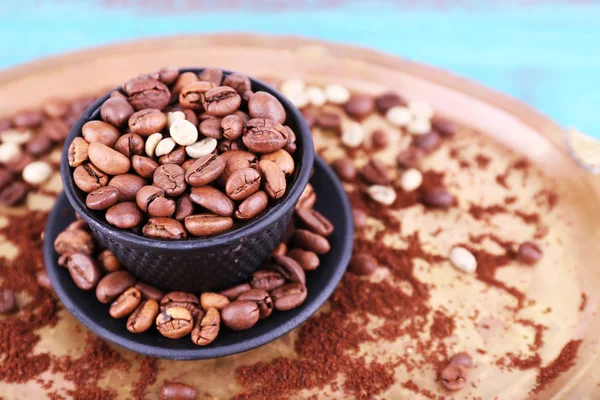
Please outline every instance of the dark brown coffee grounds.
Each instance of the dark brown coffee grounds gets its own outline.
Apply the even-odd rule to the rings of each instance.
[[[487,168],[491,162],[491,158],[488,157],[480,153],[475,156],[475,161],[478,168],[483,170],[487,169]]]
[[[146,394],[147,387],[155,383],[157,378],[158,370],[158,359],[151,357],[143,357],[143,358],[137,371],[139,375],[138,381],[134,384],[132,394],[135,400],[144,400],[147,396],[147,392]]]
[[[474,204],[471,204],[468,211],[469,213],[474,219],[479,220],[487,219],[489,217],[501,213],[505,213],[509,211],[505,206],[501,205],[493,205],[485,207]]]
[[[581,302],[579,307],[579,311],[581,312],[584,311],[587,304],[587,297],[588,297],[586,293],[584,292],[582,292],[581,295]]]
[[[546,366],[541,368],[536,378],[536,385],[532,392],[533,394],[538,393],[543,390],[557,378],[562,374],[574,366],[578,351],[583,340],[571,340],[563,347],[560,353],[551,363]]]
[[[515,203],[516,202],[518,198],[515,196],[508,196],[504,198],[504,202],[506,205],[510,205]]]
[[[536,322],[529,319],[519,319],[514,321],[524,326],[531,327],[535,330],[535,335],[533,344],[529,345],[529,349],[532,351],[536,351],[540,349],[544,345],[544,341],[543,337],[544,333],[548,328],[544,325]]]
[[[411,380],[409,380],[403,383],[402,382],[402,387],[411,391],[417,394],[420,394],[424,396],[429,399],[440,399],[440,400],[444,398],[443,396],[436,396],[435,394],[428,390],[422,389],[415,383]]]
[[[394,369],[395,365],[391,364],[382,364],[376,361],[367,364],[364,357],[352,360],[351,364],[348,366],[349,370],[343,386],[345,393],[352,395],[357,399],[363,400],[370,399],[386,390],[395,382],[394,375]]]

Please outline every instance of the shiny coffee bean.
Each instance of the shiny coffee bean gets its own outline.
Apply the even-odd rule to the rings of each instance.
[[[223,171],[225,167],[225,163],[221,157],[210,153],[209,155],[203,156],[197,159],[185,173],[185,180],[192,186],[203,186],[215,180]]]
[[[180,383],[167,383],[162,386],[160,394],[160,400],[196,400],[196,390],[191,386]]]
[[[280,242],[270,254],[268,259],[271,259],[276,256],[285,256],[288,250],[287,248],[287,244],[284,242]]]
[[[230,140],[235,140],[241,137],[244,129],[244,123],[240,117],[234,114],[232,114],[224,117],[221,121],[221,126],[223,133],[223,137]]]
[[[242,138],[244,145],[251,151],[257,153],[270,153],[282,148],[287,144],[287,132],[283,125],[268,119],[254,118],[247,122],[247,129]]]
[[[221,294],[209,292],[201,293],[200,299],[200,303],[202,308],[207,312],[210,308],[214,308],[218,310],[221,310],[230,303],[229,299],[225,296]]]
[[[94,142],[89,145],[88,152],[88,156],[91,162],[99,169],[109,175],[119,175],[127,173],[131,166],[130,161],[127,157],[115,150],[103,144],[96,142]]]
[[[305,273],[301,266],[293,259],[286,256],[278,255],[272,258],[273,265],[271,266],[277,271],[289,282],[306,284],[306,278]]]
[[[25,150],[30,154],[35,157],[40,157],[50,152],[52,148],[53,144],[49,137],[44,135],[38,134],[26,144]]]
[[[218,178],[217,183],[224,185],[229,177],[237,170],[251,167],[255,166],[258,161],[257,157],[252,153],[246,151],[236,150],[232,150],[221,154],[220,156],[223,161],[225,165],[223,170],[221,174]]]
[[[325,130],[331,131],[337,134],[341,133],[342,127],[342,118],[338,113],[329,111],[322,111],[317,115],[316,124],[318,126]]]
[[[179,101],[180,105],[184,108],[189,109],[196,111],[203,111],[204,109],[202,102],[203,95],[211,89],[215,87],[213,83],[201,80],[201,81],[190,82],[182,88],[179,97]]]
[[[298,247],[308,251],[311,251],[317,254],[324,254],[330,251],[330,245],[328,241],[325,237],[304,229],[297,229],[294,236],[294,241]]]
[[[119,191],[117,188],[110,186],[106,186],[95,190],[89,193],[86,198],[86,206],[93,210],[105,210],[109,208],[115,204],[119,201]]]
[[[111,124],[117,127],[122,127],[127,124],[128,120],[134,112],[134,109],[124,97],[115,96],[110,98],[106,101],[105,101],[101,107],[101,116],[102,120]]]
[[[176,204],[174,200],[165,197],[165,192],[160,188],[151,185],[140,188],[136,195],[136,203],[141,210],[153,217],[170,217],[175,212]]]
[[[317,234],[325,237],[329,236],[333,233],[334,227],[333,225],[327,218],[317,211],[313,209],[297,209],[296,212],[297,221],[298,221],[300,225]]]
[[[164,164],[171,164],[182,165],[186,158],[186,147],[177,147],[169,153],[159,157],[159,164],[163,165]]]
[[[121,269],[121,264],[114,254],[110,250],[106,249],[98,254],[97,260],[102,270],[107,273],[113,272]]]
[[[82,128],[82,134],[84,139],[89,143],[100,143],[112,148],[120,137],[120,133],[117,128],[110,124],[102,121],[94,121],[90,121],[84,124]]]
[[[128,124],[131,132],[143,136],[149,136],[150,134],[162,131],[165,127],[167,122],[167,116],[161,111],[157,109],[145,109],[136,112],[129,117]]]
[[[519,246],[518,253],[519,259],[527,264],[532,265],[538,262],[543,256],[543,252],[540,246],[533,242],[524,242]]]
[[[224,135],[223,130],[221,126],[222,121],[221,118],[210,118],[203,121],[199,124],[199,129],[200,133],[206,137],[210,138],[219,139],[223,139]]]
[[[258,164],[258,168],[264,182],[264,188],[269,197],[275,199],[281,198],[286,193],[287,181],[284,173],[276,163],[270,160],[261,160]]]
[[[172,240],[177,240],[186,238],[187,236],[185,229],[181,223],[175,219],[162,217],[157,217],[155,218],[150,218],[147,224],[143,226],[142,232],[144,236],[154,238]]]
[[[146,181],[141,177],[135,174],[124,174],[115,176],[109,181],[108,186],[113,187],[117,189],[119,193],[119,201],[125,202],[136,201],[136,195],[140,188],[146,185]]]
[[[110,306],[109,313],[113,318],[118,319],[123,318],[130,315],[137,308],[141,302],[142,296],[140,292],[134,287],[130,287],[115,300]]]
[[[431,121],[432,128],[437,132],[444,137],[449,137],[454,135],[458,132],[460,128],[459,128],[458,124],[451,120],[436,116],[433,117]]]
[[[210,186],[204,186],[202,187],[193,187],[190,194],[190,199],[195,203],[211,212],[220,216],[225,216],[227,217],[232,215],[234,211],[235,205],[231,199],[218,189]]]
[[[39,269],[41,270],[37,270],[35,274],[36,282],[41,288],[48,290],[53,290],[52,284],[46,269]]]
[[[61,118],[65,117],[68,113],[70,109],[69,103],[63,100],[55,98],[52,98],[45,100],[42,106],[42,110],[47,117],[52,118]]]
[[[238,300],[243,300],[252,301],[256,303],[259,309],[259,319],[264,319],[271,315],[274,307],[272,299],[270,295],[265,290],[259,289],[252,289],[242,293],[238,296]]]
[[[448,208],[455,205],[456,201],[454,197],[443,188],[434,188],[432,189],[426,189],[422,191],[422,202],[427,206],[431,208]]]
[[[198,315],[201,311],[199,299],[196,295],[187,292],[175,291],[167,294],[161,299],[160,304],[161,312],[171,307],[182,307],[186,309],[194,316]]]
[[[392,181],[392,177],[387,166],[380,161],[375,159],[371,159],[363,168],[361,172],[362,178],[368,183],[378,185],[389,185]]]
[[[303,270],[308,271],[316,270],[319,267],[320,263],[319,257],[316,253],[295,248],[290,250],[287,254],[287,256],[293,259],[301,266]]]
[[[332,164],[332,166],[339,178],[345,181],[351,181],[355,179],[357,174],[356,166],[355,168],[352,160],[348,158],[340,158],[335,160]]]
[[[464,352],[460,352],[456,354],[450,359],[449,365],[461,365],[467,368],[471,367],[473,363],[473,361],[471,357],[468,353]]]
[[[263,118],[272,120],[280,124],[284,124],[286,120],[286,112],[283,106],[279,101],[279,100],[269,93],[266,92],[258,91],[248,100],[248,107],[249,113],[252,118]]]
[[[26,185],[21,182],[13,182],[0,191],[0,205],[8,206],[10,207],[15,206],[19,204],[24,200],[27,195],[28,190]]]
[[[240,96],[247,92],[251,90],[251,82],[249,78],[245,75],[240,73],[232,73],[224,78],[222,85],[224,86],[228,86],[234,89]]]
[[[160,109],[164,108],[169,103],[170,97],[170,92],[167,86],[161,82],[153,79],[148,79],[135,82],[130,87],[126,89],[128,96],[128,100],[135,110],[141,110],[149,108]]]
[[[441,373],[441,379],[443,384],[448,390],[453,391],[457,391],[461,390],[466,387],[468,378],[468,370],[464,366],[455,364],[451,364],[444,368]]]
[[[89,255],[93,254],[96,248],[94,240],[90,233],[86,232],[87,231],[76,229],[78,230],[66,230],[58,234],[54,242],[54,248],[58,254],[69,256],[75,253],[80,253]]]
[[[425,150],[423,151],[429,152],[434,150],[439,147],[441,143],[441,137],[437,132],[433,131],[422,135],[414,136],[413,141],[414,145],[419,148]]]
[[[76,253],[70,255],[67,264],[69,272],[75,284],[79,289],[87,291],[95,288],[99,281],[102,275],[102,273],[96,261],[86,254]]]
[[[130,158],[136,155],[140,156],[140,155],[144,154],[145,147],[145,143],[141,136],[137,134],[133,133],[128,133],[120,137],[115,144],[114,149],[125,156],[125,157]]]
[[[76,137],[70,145],[68,149],[68,162],[71,167],[77,167],[84,163],[84,162],[88,160],[88,153],[89,143],[84,139],[80,137]]]
[[[386,148],[389,145],[390,141],[390,135],[385,130],[379,129],[375,131],[374,131],[371,136],[371,144],[373,148],[377,150]]]
[[[184,192],[187,186],[185,179],[186,174],[182,168],[175,164],[166,164],[160,166],[154,171],[153,180],[154,185],[164,190],[168,196],[179,196]]]
[[[256,302],[247,300],[237,300],[224,307],[221,311],[221,317],[223,324],[232,330],[236,331],[247,330],[254,326],[258,320],[260,316],[259,308]]]
[[[136,155],[134,155],[131,161],[133,170],[139,175],[144,178],[148,179],[153,177],[154,172],[159,165],[156,161],[148,157]]]
[[[295,208],[298,209],[302,208],[309,209],[313,207],[316,202],[317,197],[313,187],[309,182],[303,191],[303,192]]]
[[[376,259],[370,255],[366,253],[360,253],[353,255],[348,266],[348,270],[353,273],[359,275],[371,275],[376,269],[378,264]]]
[[[292,156],[287,152],[283,148],[272,153],[263,154],[260,159],[263,160],[269,160],[275,162],[280,168],[287,177],[293,174],[295,169],[295,164]]]
[[[17,304],[15,295],[13,291],[7,288],[0,288],[0,314],[5,314],[3,315],[14,313],[17,309]]]
[[[249,196],[239,204],[238,208],[235,212],[235,218],[242,220],[246,220],[251,219],[262,213],[268,206],[268,198],[267,194],[263,191],[259,191]]]
[[[43,114],[41,110],[33,109],[24,109],[19,111],[13,116],[12,121],[13,125],[18,128],[32,128],[38,126],[42,122],[43,118]]]
[[[61,142],[65,140],[70,130],[70,126],[64,121],[60,119],[47,119],[49,120],[44,120],[38,129],[39,134],[47,137],[55,142]]]
[[[155,321],[158,331],[164,336],[171,339],[178,339],[189,334],[193,329],[193,316],[186,308],[174,306],[165,309],[159,313]]]
[[[123,203],[118,203],[108,209],[105,215],[106,221],[119,228],[124,229],[132,228],[140,224],[143,219],[143,214],[134,202],[121,202]]]
[[[166,295],[161,290],[150,285],[142,282],[137,282],[134,287],[139,290],[142,295],[142,299],[151,299],[160,302],[162,298]]]
[[[384,115],[391,108],[395,106],[405,106],[408,104],[406,100],[396,93],[394,92],[387,92],[380,95],[375,98],[375,105],[378,112]]]
[[[108,274],[101,279],[96,286],[96,297],[102,304],[107,304],[112,302],[121,294],[130,287],[134,286],[136,282],[136,278],[128,271],[124,270],[119,270]]]
[[[296,140],[296,136],[292,129],[288,126],[287,125],[283,127],[287,130],[286,131],[288,136],[287,141],[283,148],[286,151],[290,154],[294,154],[295,153],[297,149]]]
[[[195,214],[185,218],[184,222],[185,226],[189,233],[195,236],[208,236],[218,234],[226,231],[232,228],[233,224],[232,218],[220,216],[213,214]]]
[[[159,309],[157,301],[152,299],[148,299],[142,301],[129,317],[126,325],[127,331],[134,333],[141,333],[147,331],[153,325],[155,320],[159,313]]]
[[[344,105],[344,110],[349,117],[359,120],[365,119],[368,116],[374,111],[375,107],[375,101],[371,96],[362,94],[353,94],[350,98]]]
[[[213,342],[217,338],[220,328],[220,324],[221,320],[219,311],[215,308],[208,308],[205,315],[202,318],[198,318],[195,326],[191,333],[192,340],[196,345],[205,346]]]
[[[306,287],[300,283],[290,283],[277,288],[270,292],[271,297],[272,297],[275,309],[282,311],[286,311],[298,307],[306,300],[307,294]]]
[[[425,152],[421,149],[414,147],[410,147],[398,155],[396,160],[399,167],[406,169],[412,168],[419,169],[421,161],[425,155]]]
[[[91,163],[86,163],[79,166],[74,170],[73,175],[74,182],[78,188],[87,193],[99,188],[108,184],[108,176]]]
[[[174,102],[178,100],[180,96],[182,89],[190,83],[198,81],[198,77],[195,73],[191,72],[185,72],[180,74],[176,80],[172,88],[170,102]]]
[[[178,200],[176,205],[176,209],[174,218],[179,221],[183,221],[187,217],[194,213],[194,205],[189,194],[183,194]]]
[[[225,187],[225,191],[230,198],[236,201],[240,201],[245,199],[259,190],[261,183],[261,176],[259,172],[252,168],[245,168],[234,171],[227,180]]]
[[[233,88],[225,86],[219,86],[211,89],[202,95],[202,105],[207,113],[214,116],[221,117],[234,113],[241,105],[241,97]]]
[[[197,75],[200,81],[204,81],[212,83],[215,86],[220,86],[222,82],[223,78],[223,74],[222,70],[215,68],[207,68]]]
[[[243,283],[226,289],[220,292],[219,293],[225,296],[231,301],[232,301],[236,300],[238,296],[242,293],[243,293],[252,289],[252,287],[247,283]]]
[[[279,272],[272,270],[259,270],[254,272],[250,280],[250,284],[253,289],[262,289],[268,292],[285,284],[285,279],[283,275]]]

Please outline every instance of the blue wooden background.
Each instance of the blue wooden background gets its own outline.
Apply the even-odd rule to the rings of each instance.
[[[46,56],[82,48],[155,35],[182,33],[237,31],[300,35],[367,46],[444,68],[469,77],[527,102],[566,126],[571,125],[600,138],[600,1],[588,0],[561,1],[525,0],[391,0],[385,1],[313,0],[56,0],[0,0],[0,69]]]

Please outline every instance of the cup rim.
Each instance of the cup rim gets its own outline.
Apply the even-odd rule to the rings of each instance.
[[[136,248],[151,247],[167,250],[193,250],[223,246],[233,242],[240,242],[247,236],[259,233],[278,221],[290,208],[295,206],[309,181],[314,162],[315,154],[311,131],[302,114],[281,92],[269,85],[251,76],[247,75],[250,80],[253,88],[257,87],[261,91],[266,91],[278,99],[286,111],[288,121],[294,121],[298,128],[296,136],[302,147],[299,170],[296,179],[283,200],[272,206],[262,215],[236,229],[211,237],[194,237],[183,240],[169,240],[150,238],[111,226],[105,220],[101,220],[93,214],[75,192],[80,189],[75,186],[70,165],[68,163],[68,148],[74,139],[81,136],[81,127],[88,122],[115,90],[122,91],[122,86],[112,89],[89,106],[73,125],[65,141],[61,158],[61,177],[65,193],[69,202],[80,216],[88,223],[92,230],[100,231],[115,238],[120,242]],[[185,67],[179,69],[179,73],[192,72],[197,74],[209,67]],[[221,69],[225,77],[237,71]]]

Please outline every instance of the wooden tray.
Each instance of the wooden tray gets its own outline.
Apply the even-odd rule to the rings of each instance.
[[[48,96],[70,98],[120,84],[128,77],[168,65],[193,66],[214,66],[243,71],[258,77],[301,78],[316,82],[337,82],[358,90],[377,93],[386,88],[397,89],[408,97],[425,100],[441,113],[449,115],[528,158],[556,183],[574,229],[562,232],[567,249],[545,255],[554,262],[544,263],[541,271],[540,296],[562,300],[553,304],[555,325],[544,349],[544,362],[552,360],[570,337],[583,339],[576,365],[558,379],[547,392],[539,394],[538,398],[600,398],[600,369],[598,336],[600,317],[596,315],[600,277],[598,244],[600,240],[600,178],[590,175],[573,162],[563,142],[563,129],[554,122],[523,104],[470,81],[439,70],[370,50],[290,37],[275,37],[244,34],[224,34],[150,39],[89,50],[42,60],[0,72],[0,116],[20,108],[39,104]],[[284,338],[261,349],[220,360],[191,363],[162,363],[158,381],[176,375],[207,389],[218,387],[213,398],[225,398],[234,385],[233,370],[235,366],[294,354],[290,339]],[[75,327],[79,324],[65,313],[61,321],[40,344],[40,350],[61,354],[82,344],[82,335]],[[38,385],[4,385],[0,386],[0,396],[10,398],[41,395],[42,391]],[[477,393],[484,398],[527,398],[513,381],[500,393],[481,384]],[[568,315],[579,301],[580,290],[588,293],[588,305],[583,315],[575,320]],[[419,397],[395,385],[387,394],[388,398]],[[113,375],[106,380],[109,386],[122,387],[131,377]],[[156,391],[149,390],[149,398],[156,398]],[[493,380],[494,376],[483,377]]]

